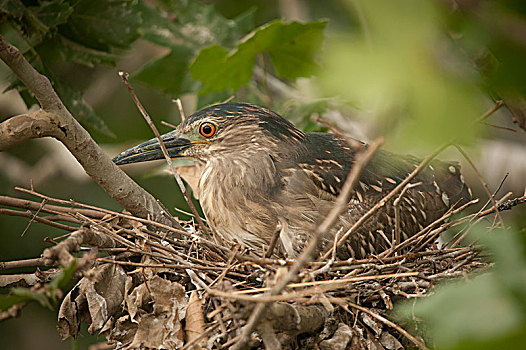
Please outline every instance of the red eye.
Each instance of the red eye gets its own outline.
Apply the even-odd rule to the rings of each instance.
[[[206,123],[201,124],[199,131],[200,131],[201,135],[208,138],[214,135],[216,130],[216,129],[215,125],[209,122],[204,122]]]

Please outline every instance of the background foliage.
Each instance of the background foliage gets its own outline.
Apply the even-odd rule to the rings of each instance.
[[[514,163],[524,167],[515,167],[504,189],[523,192],[526,169],[524,131],[512,133],[473,122],[492,105],[492,98],[517,99],[526,95],[526,41],[526,7],[522,1],[450,1],[382,0],[352,1],[215,1],[167,0],[149,1],[103,0],[56,0],[52,1],[0,0],[0,33],[19,48],[38,70],[50,78],[69,110],[112,155],[140,139],[151,138],[151,133],[140,117],[116,74],[118,68],[132,72],[132,83],[155,121],[179,122],[177,109],[170,99],[182,97],[187,113],[206,105],[235,96],[235,100],[262,104],[279,112],[305,130],[324,130],[310,118],[320,114],[358,137],[369,139],[384,134],[389,149],[421,154],[451,139],[468,146],[482,164],[487,151],[484,146],[489,140],[503,143]],[[426,321],[424,329],[439,348],[519,347],[525,339],[526,320],[524,231],[526,220],[520,210],[504,219],[514,229],[501,234],[493,233],[483,238],[496,261],[494,270],[468,283],[445,285],[432,297],[405,308],[399,313],[407,319],[421,318]],[[21,196],[12,189],[16,185],[28,186],[31,178],[36,189],[47,194],[118,209],[118,205],[80,172],[74,163],[51,142],[36,139],[0,155],[0,191],[5,194]],[[5,239],[0,244],[2,260],[36,257],[44,245],[35,244],[53,232],[34,223],[23,238],[18,237],[28,220],[0,217]],[[159,174],[160,168],[149,165],[128,168],[140,183],[171,208],[181,207],[183,202],[171,179]],[[0,121],[33,105],[36,101],[3,65],[0,69],[2,88],[17,90],[0,100]],[[44,313],[51,326],[25,316],[0,326],[1,337],[13,348],[31,347],[30,340],[16,336],[23,328],[52,329],[54,314]],[[497,174],[490,186],[494,191],[508,167],[492,169]],[[494,117],[492,122],[510,127],[508,111]],[[58,342],[58,335],[50,334],[43,342]],[[481,227],[474,237],[480,238],[485,230]],[[26,311],[41,314],[45,311],[36,308]],[[514,154],[511,150],[517,148],[525,152]]]

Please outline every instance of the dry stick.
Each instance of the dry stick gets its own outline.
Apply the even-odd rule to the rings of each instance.
[[[379,258],[383,260],[392,253],[400,250],[410,245],[415,243],[415,241],[419,239],[424,232],[429,231],[433,229],[441,223],[453,215],[463,210],[467,207],[478,202],[478,199],[475,199],[455,209],[452,207],[447,210],[442,216],[414,235],[400,243],[392,249],[390,249],[378,255]]]
[[[485,211],[480,211],[473,215],[469,222],[470,224],[476,219],[476,221],[463,232],[461,231],[452,237],[444,246],[454,249],[465,237],[468,233],[472,226],[473,226],[479,222],[485,214],[486,211],[488,215],[489,214],[494,211],[494,207],[493,207]],[[512,192],[509,192],[501,198],[496,204],[500,207],[501,204],[503,202],[510,196],[511,196]],[[454,226],[455,226],[455,223],[450,223]],[[516,198],[519,199],[521,198]]]
[[[166,268],[186,270],[189,269],[201,270],[210,271],[220,271],[224,269],[220,267],[216,267],[193,265],[172,264],[168,263],[138,263],[127,261],[123,261],[106,258],[98,258],[95,260],[102,262],[110,263],[118,265],[138,267],[155,268]]]
[[[177,127],[176,125],[169,123],[165,121],[161,121],[161,124],[172,128],[172,129],[176,129]]]
[[[172,101],[177,104],[179,110],[181,121],[182,122],[184,122],[185,118],[186,118],[183,107],[182,103],[180,99],[181,98],[178,98]]]
[[[450,228],[450,223],[443,222],[446,219],[442,219],[442,218],[451,216],[455,211],[463,210],[456,207],[462,199],[460,199],[456,202],[455,202],[441,218],[442,223],[441,226],[434,230],[428,226],[426,233],[421,235],[419,234],[415,235],[411,238],[415,237],[414,241],[411,245],[413,246],[409,250],[409,252],[419,251],[429,244],[430,242],[434,240],[438,237],[440,233]],[[475,201],[470,201],[464,205],[468,206]],[[419,233],[424,231],[422,229]],[[418,243],[420,246],[416,247]]]
[[[499,192],[509,175],[509,172],[507,172],[501,181],[499,185],[493,194],[493,197],[495,197],[498,192]],[[486,209],[487,205],[491,203],[491,199],[488,199],[486,203],[481,207],[478,213],[479,213]],[[500,198],[502,199],[498,201],[502,201],[504,199]]]
[[[331,280],[311,281],[307,282],[291,283],[286,286],[289,289],[296,289],[308,287],[314,287],[318,288],[321,287],[340,288],[334,286],[345,285],[350,285],[354,283],[378,280],[383,279],[387,279],[419,276],[420,272],[404,272],[387,274],[371,275],[365,275]],[[211,291],[214,292],[225,293],[221,295],[235,295],[231,298],[237,298],[234,296],[240,295],[251,294],[269,291],[271,287],[264,287],[247,290],[242,290],[231,293],[227,293],[219,291]],[[266,295],[260,295],[254,298],[264,298]],[[250,301],[249,299],[244,299],[242,300]],[[251,300],[254,301],[258,300]]]
[[[487,111],[474,121],[474,123],[478,123],[482,122],[494,113],[504,105],[504,104],[503,100],[499,100],[495,101],[493,106]]]
[[[31,258],[33,259],[29,259],[13,261],[0,262],[0,271],[16,268],[30,267],[41,266],[45,266],[45,259],[43,258]]]
[[[120,71],[119,75],[123,81],[127,88],[134,102],[143,116],[146,121],[154,133],[159,143],[164,156],[182,193],[187,203],[195,217],[198,223],[198,225],[202,230],[207,231],[206,227],[202,221],[190,197],[186,188],[179,175],[176,171],[171,158],[169,155],[165,145],[158,131],[150,117],[140,101],[138,99],[133,89],[128,80],[128,73]]]
[[[469,157],[465,152],[459,145],[455,144],[454,146],[462,155],[470,165],[475,172],[480,181],[489,197],[494,208],[497,216],[502,227],[504,227],[504,223],[501,215],[494,198],[488,187],[487,183],[485,182],[477,168]]]
[[[110,214],[119,217],[140,222],[144,224],[151,225],[191,238],[195,238],[195,235],[189,233],[184,230],[178,229],[155,221],[117,212],[114,211],[85,204],[71,200],[68,201],[47,196],[31,190],[19,187],[15,187],[16,190],[33,195],[40,198],[44,198],[57,203],[68,205],[74,205],[85,208],[102,212],[106,214]],[[200,242],[203,243],[209,247],[221,250],[223,252],[230,252],[230,249],[219,245],[202,237],[199,237]],[[238,254],[236,258],[244,259],[242,255]],[[248,256],[244,260],[250,259]]]
[[[291,280],[295,279],[302,267],[309,261],[317,248],[320,240],[336,222],[340,215],[347,206],[351,193],[355,186],[363,169],[373,156],[384,140],[380,138],[376,140],[365,150],[357,155],[355,163],[345,182],[339,195],[336,199],[332,208],[321,224],[314,229],[313,236],[309,243],[303,250],[301,254],[285,276],[279,280],[269,293],[271,295],[279,295]],[[250,335],[257,326],[264,315],[265,311],[269,303],[261,303],[256,306],[241,333],[238,340],[232,349],[237,350],[245,348],[248,341],[249,341]]]
[[[37,222],[41,223],[60,229],[71,232],[76,231],[79,227],[75,227],[55,222],[54,222],[43,217],[36,216],[29,210],[24,212],[15,210],[0,208],[0,215],[18,216],[32,219]]]
[[[354,138],[348,136],[334,124],[326,120],[320,116],[316,114],[311,118],[314,122],[316,122],[326,127],[334,134],[345,140],[350,144],[352,149],[358,149],[362,148],[365,144],[361,141]]]
[[[309,273],[312,277],[313,279],[319,274],[327,272],[329,270],[336,260],[336,247],[335,247],[340,235],[343,230],[343,227],[336,232],[334,239],[333,244],[334,245],[331,258],[327,261],[325,265],[324,265],[320,268]]]
[[[180,229],[184,229],[183,228],[179,222],[172,216],[168,210],[161,201],[157,199],[156,201],[162,209],[163,211],[160,213],[175,225],[173,226],[176,227]],[[166,235],[168,232],[167,230]]]
[[[348,278],[344,279],[328,280],[300,283],[289,284],[286,288],[306,288],[302,290],[283,295],[271,295],[267,294],[251,295],[246,295],[250,293],[240,293],[243,291],[233,292],[226,292],[216,289],[211,288],[192,271],[187,271],[193,281],[200,286],[211,296],[232,300],[249,302],[265,303],[287,301],[293,301],[301,297],[314,295],[333,290],[339,289],[349,284],[376,280],[415,277],[419,276],[420,272],[407,272],[378,275],[368,275]],[[258,288],[256,292],[264,292],[270,290],[270,288]]]
[[[341,246],[348,238],[352,234],[357,231],[360,226],[364,223],[377,211],[406,186],[420,171],[426,167],[429,162],[433,159],[446,148],[450,145],[446,144],[437,149],[430,155],[423,159],[419,165],[399,184],[389,193],[384,197],[373,207],[366,213],[359,218],[353,225],[339,240],[337,244],[337,247]],[[330,248],[321,258],[321,260],[325,260],[331,255],[333,248]]]
[[[463,239],[469,230],[469,228],[464,232],[464,234],[462,230],[453,236],[449,241],[444,244],[444,247],[448,247],[452,242],[456,240],[456,242],[451,246],[453,247]],[[469,223],[473,222],[481,212],[483,212],[489,203],[491,203],[491,199],[488,199],[486,203],[482,206],[475,216],[473,216],[469,222]],[[498,192],[499,192],[505,181],[509,175],[509,173],[506,173],[496,190],[494,192],[492,196],[494,198]],[[512,194],[513,193],[509,192],[507,194],[500,199],[497,203],[497,205],[498,205]],[[459,240],[455,239],[459,238]]]
[[[282,228],[280,223],[276,228],[276,229],[272,237],[268,247],[267,251],[264,255],[265,258],[270,258],[272,255],[279,238]]]
[[[517,130],[512,128],[502,126],[489,123],[485,122],[480,122],[484,125],[499,129],[513,132],[517,132]]]
[[[222,280],[230,270],[232,267],[232,263],[236,255],[240,248],[239,244],[234,247],[234,248],[228,259],[226,266],[222,272],[222,273],[209,285],[212,286],[221,282]]]
[[[105,213],[98,210],[85,209],[65,207],[46,204],[42,207],[41,211],[53,214],[76,214],[78,211],[85,215],[96,219],[100,219],[104,217]],[[37,210],[41,207],[41,203],[29,200],[17,198],[6,196],[0,196],[0,205],[9,206],[24,209],[33,210],[33,211]]]
[[[410,340],[416,345],[422,349],[428,350],[425,344],[420,340],[416,338],[395,323],[380,315],[375,313],[368,309],[364,307],[346,300],[346,304],[356,309],[368,314],[373,317],[377,319],[388,326],[393,328]],[[342,305],[343,308],[346,309],[346,305]]]
[[[31,225],[33,223],[40,212],[45,204],[47,200],[44,199],[41,203],[38,209],[32,217],[24,230],[21,235],[21,237],[23,237]]]

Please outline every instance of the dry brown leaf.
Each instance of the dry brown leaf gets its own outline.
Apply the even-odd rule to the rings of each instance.
[[[344,323],[340,323],[337,330],[334,334],[331,339],[325,340],[319,343],[319,348],[322,350],[345,350],[353,337],[353,333],[350,327]]]
[[[186,321],[185,325],[186,341],[189,342],[200,336],[204,333],[205,329],[205,324],[202,307],[201,301],[199,297],[198,292],[194,290],[191,294],[188,302],[188,306],[186,312]],[[193,348],[196,349],[201,349],[201,347],[196,343]],[[202,337],[200,341],[207,341],[207,337]]]
[[[129,308],[134,303],[134,321],[138,324],[136,332],[131,343],[125,347],[125,349],[148,348],[176,349],[184,346],[184,336],[181,321],[185,316],[188,301],[186,298],[184,289],[180,284],[166,280],[158,276],[154,276],[153,278],[135,288],[126,299]]]
[[[120,308],[124,298],[124,290],[126,274],[120,265],[104,264],[91,270],[90,274],[81,279],[73,289],[67,294],[62,303],[59,311],[57,328],[62,338],[76,337],[79,331],[81,321],[90,324],[89,331],[92,334],[101,329],[106,323]]]

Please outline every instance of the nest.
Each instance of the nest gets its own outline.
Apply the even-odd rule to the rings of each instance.
[[[465,223],[492,212],[494,208],[452,220],[450,212],[417,234],[406,246],[396,245],[379,256],[359,260],[311,259],[298,266],[298,261],[262,257],[260,252],[243,250],[239,245],[219,245],[208,232],[191,222],[181,222],[172,217],[173,227],[121,213],[53,198],[25,190],[42,198],[42,203],[5,197],[1,204],[19,208],[31,209],[37,213],[15,211],[37,221],[69,231],[67,235],[50,240],[54,245],[43,252],[37,264],[51,266],[73,266],[80,280],[61,302],[58,320],[58,331],[63,338],[78,337],[81,323],[88,323],[90,333],[103,335],[115,349],[147,348],[186,349],[264,348],[271,349],[399,349],[410,345],[425,348],[424,341],[394,321],[390,312],[397,301],[412,298],[421,298],[431,293],[438,282],[462,276],[469,272],[486,268],[488,264],[473,245],[459,245],[466,228]],[[435,242],[440,233],[451,228],[457,228],[457,234],[439,248]],[[61,273],[58,268],[36,273],[42,283]],[[69,221],[71,225],[60,224],[56,220]],[[500,205],[501,210],[509,205],[509,201]]]

